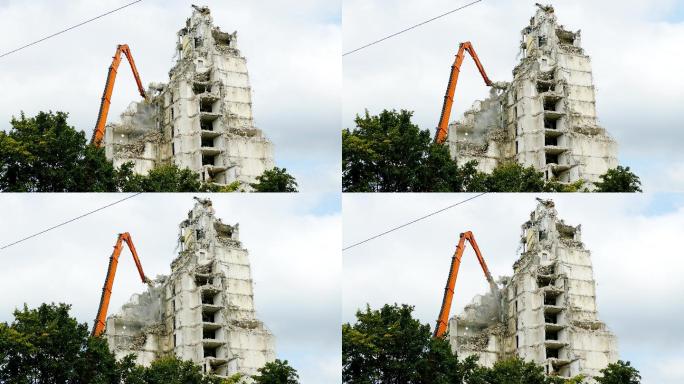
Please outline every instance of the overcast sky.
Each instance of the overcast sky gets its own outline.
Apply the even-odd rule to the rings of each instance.
[[[65,111],[70,113],[69,123],[86,132],[88,139],[95,124],[107,72],[117,44],[129,43],[144,84],[168,81],[168,73],[174,63],[176,35],[192,12],[191,3],[210,6],[215,24],[225,31],[238,31],[238,47],[247,59],[253,93],[253,107],[256,124],[275,144],[276,165],[287,168],[299,181],[301,191],[340,191],[340,138],[339,131],[341,107],[341,17],[340,0],[259,0],[251,1],[145,0],[139,3],[74,30],[0,59],[0,129],[7,130],[12,116],[18,116],[21,110],[30,116],[42,110]],[[0,0],[0,54],[131,2],[127,0],[34,0]],[[120,66],[108,121],[118,121],[120,113],[133,101],[138,101],[139,97],[130,69],[125,62]]]
[[[276,336],[276,357],[288,360],[299,372],[302,383],[332,383],[341,381],[340,342],[341,272],[340,248],[341,226],[339,213],[321,214],[311,211],[312,199],[304,195],[214,195],[212,199],[217,217],[230,224],[240,223],[240,240],[250,253],[257,315]],[[33,308],[44,302],[65,302],[73,305],[72,315],[91,326],[96,313],[110,254],[118,233],[130,232],[147,276],[170,274],[170,263],[177,254],[178,224],[185,219],[194,202],[191,194],[147,194],[136,197],[58,229],[1,251],[0,288],[0,321],[12,321],[12,311],[26,303]],[[0,203],[1,216],[13,220],[0,220],[0,241],[3,245],[124,197],[120,194],[3,194]],[[144,290],[129,253],[126,249],[121,255],[109,311],[114,314],[133,294]]]
[[[680,0],[560,0],[543,2],[554,4],[559,22],[572,30],[581,29],[583,47],[592,60],[599,121],[619,143],[619,163],[632,167],[642,179],[646,190],[684,190],[684,159],[680,146],[684,139],[684,124],[681,118],[681,109],[684,103],[684,55],[681,49],[684,39],[684,2]],[[518,53],[520,33],[538,8],[533,5],[537,0],[484,0],[475,5],[368,48],[344,57],[343,127],[352,128],[355,114],[362,114],[366,108],[375,115],[384,109],[406,109],[415,111],[414,120],[421,128],[433,131],[439,117],[451,65],[460,41],[472,42],[490,78],[495,81],[512,81],[512,68],[519,62]],[[375,40],[470,2],[465,0],[343,0],[343,53]],[[487,97],[488,91],[470,58],[465,58],[452,113],[452,120],[459,119],[475,100]]]
[[[681,257],[681,232],[684,227],[684,197],[680,195],[553,195],[560,218],[572,225],[582,224],[582,240],[591,252],[597,288],[599,316],[618,337],[620,358],[631,361],[641,371],[645,384],[676,384],[684,381],[684,332],[680,324],[684,314],[684,282],[681,277],[684,267]],[[355,311],[369,303],[373,309],[388,303],[415,305],[415,314],[424,322],[433,327],[439,310],[451,258],[461,232],[472,230],[493,276],[511,275],[522,226],[536,206],[535,194],[489,194],[343,253],[343,322],[353,322]],[[472,195],[421,194],[387,195],[346,195],[343,199],[343,242],[346,246],[464,199]],[[474,295],[487,293],[488,287],[473,252],[468,248],[464,256],[452,308],[452,315],[461,311]]]

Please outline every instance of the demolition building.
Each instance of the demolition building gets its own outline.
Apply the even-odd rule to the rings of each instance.
[[[144,293],[134,295],[117,314],[107,317],[105,336],[117,359],[133,353],[139,365],[148,365],[159,357],[175,355],[180,359],[192,361],[202,366],[204,372],[222,376],[230,376],[236,373],[251,375],[256,374],[258,369],[275,359],[274,336],[256,316],[254,306],[253,289],[248,252],[239,241],[239,226],[225,224],[215,216],[211,201],[198,199],[187,219],[180,224],[178,256],[171,262],[171,274],[167,276],[158,276],[151,287]]]
[[[170,80],[168,84],[152,83],[148,91],[148,100],[131,104],[121,117],[121,123],[107,125],[104,141],[106,156],[118,167],[127,162],[133,162],[135,173],[146,174],[159,165],[174,163],[181,168],[187,168],[199,174],[202,181],[220,184],[228,184],[238,181],[243,185],[256,182],[256,177],[274,167],[273,145],[255,125],[252,111],[251,90],[246,63],[237,46],[237,32],[227,33],[214,26],[209,8],[193,6],[194,10],[186,24],[178,33],[176,64],[169,72]]]
[[[599,319],[596,303],[596,289],[590,254],[581,241],[581,227],[568,225],[558,218],[552,200],[541,200],[528,221],[522,225],[521,244],[521,255],[513,266],[513,276],[500,278],[498,291],[477,297],[465,308],[463,313],[450,319],[449,326],[449,340],[453,350],[463,357],[474,355],[479,357],[480,364],[491,366],[498,361],[516,356],[542,365],[547,374],[570,377],[582,374],[588,377],[598,375],[599,371],[618,360],[617,339]]]
[[[585,53],[581,43],[581,31],[573,32],[558,24],[553,7],[538,5],[539,9],[521,33],[521,62],[513,69],[513,81],[491,89],[490,95],[487,99],[475,102],[471,110],[466,111],[462,120],[450,124],[447,141],[453,158],[460,164],[473,160],[478,161],[478,170],[489,173],[498,165],[505,162],[517,162],[526,167],[531,166],[544,174],[546,180],[555,180],[562,183],[571,183],[581,180],[592,182],[600,181],[599,176],[609,170],[617,167],[617,144],[602,127],[598,126],[590,56]]]

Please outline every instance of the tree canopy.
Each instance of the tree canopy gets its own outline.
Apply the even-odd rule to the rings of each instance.
[[[292,175],[288,174],[285,168],[274,167],[273,169],[267,170],[261,175],[256,177],[257,183],[250,184],[253,189],[257,192],[297,192],[297,183],[295,179]]]
[[[273,362],[266,363],[264,367],[260,368],[257,375],[251,376],[255,384],[299,384],[297,371],[289,365],[287,360],[282,361],[282,360],[277,359]]]

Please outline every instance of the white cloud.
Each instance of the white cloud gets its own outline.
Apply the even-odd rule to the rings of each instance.
[[[599,316],[617,334],[622,359],[631,361],[641,372],[645,383],[678,383],[676,379],[664,376],[652,363],[649,356],[678,356],[684,337],[679,320],[684,316],[684,306],[676,299],[684,296],[684,284],[680,276],[684,268],[684,263],[679,256],[679,240],[684,223],[684,201],[680,195],[578,195],[545,195],[554,199],[560,217],[573,226],[581,223],[583,241],[592,254],[597,290]],[[434,324],[439,308],[451,258],[461,232],[472,229],[493,276],[511,275],[519,242],[520,228],[536,205],[535,194],[489,194],[343,253],[343,322],[354,321],[354,312],[368,303],[375,308],[387,303],[404,303],[416,306],[416,315],[425,323]],[[464,199],[469,195],[424,194],[416,195],[347,195],[343,199],[343,242],[345,246]],[[452,314],[461,311],[474,295],[485,293],[488,287],[472,251],[468,249],[464,255],[454,298]],[[664,200],[670,200],[672,204],[663,208]]]
[[[332,382],[340,380],[340,372],[328,368],[329,362],[340,357],[340,341],[339,332],[341,299],[340,214],[315,215],[308,213],[314,199],[306,195],[214,195],[212,197],[217,215],[227,223],[240,223],[240,236],[244,246],[249,250],[255,291],[255,303],[258,315],[276,335],[276,351],[278,358],[288,359],[299,372],[303,382]],[[81,322],[93,323],[110,254],[118,233],[126,231],[131,233],[145,271],[150,276],[170,273],[170,261],[176,256],[177,226],[186,216],[193,203],[191,194],[149,194],[139,196],[68,225],[1,251],[0,290],[5,293],[0,298],[0,321],[10,321],[12,311],[26,303],[33,308],[43,302],[65,302],[73,305],[72,313]],[[122,195],[108,194],[30,195],[4,194],[0,200],[0,209],[7,220],[0,221],[1,243],[5,244],[121,198]],[[114,313],[131,295],[144,289],[128,253],[124,251],[121,257],[108,313]]]

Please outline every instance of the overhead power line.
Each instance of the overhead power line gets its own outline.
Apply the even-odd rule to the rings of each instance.
[[[435,211],[406,223],[393,228],[364,240],[343,248],[342,251],[345,251],[352,248],[383,236],[388,234],[399,229],[403,228],[420,221],[465,203],[469,201],[473,200],[486,194],[485,192],[459,202],[453,204],[439,210]]]
[[[398,35],[416,28],[438,19],[473,5],[484,0],[477,0],[470,3],[437,16],[397,32],[365,45],[345,53],[341,56],[345,56],[354,53],[383,41],[389,39]]]
[[[17,244],[45,233],[88,216],[97,212],[105,209],[137,196],[143,192],[139,192],[119,200],[96,209],[88,212],[76,217],[41,231],[0,247],[0,251]]]
[[[0,59],[1,58],[44,41],[56,36],[64,33],[84,25],[98,19],[123,9],[140,2],[144,0],[137,0],[123,6],[87,20],[75,25],[35,41],[13,50],[0,55]]]

